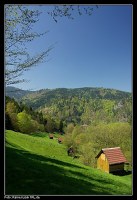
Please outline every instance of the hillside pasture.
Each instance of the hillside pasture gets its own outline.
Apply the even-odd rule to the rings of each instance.
[[[67,151],[65,146],[58,143],[57,139],[50,140],[47,133],[37,134],[33,135],[29,135],[7,130],[5,134],[5,187],[6,195],[132,195],[132,176],[131,174],[124,176],[117,176],[110,174],[105,173],[91,167],[81,164],[78,159],[74,159],[71,157],[67,156]]]

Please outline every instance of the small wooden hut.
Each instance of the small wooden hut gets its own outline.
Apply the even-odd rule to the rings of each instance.
[[[62,143],[63,140],[60,136],[58,139],[58,143]]]
[[[120,148],[121,147],[116,147],[112,148],[107,148],[101,149],[101,150],[95,158],[97,158],[97,168],[109,173],[112,172],[120,171],[124,170],[124,163],[128,162],[127,161]]]
[[[49,138],[52,139],[53,139],[54,135],[53,137],[53,134],[49,134]]]

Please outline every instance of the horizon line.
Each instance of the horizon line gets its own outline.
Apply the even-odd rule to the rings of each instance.
[[[31,89],[27,88],[29,89],[24,89],[13,86],[5,86],[5,91],[7,87],[12,87],[18,89],[18,90],[31,91],[33,92],[43,90],[49,90],[64,89],[73,89],[71,90],[76,89],[90,88],[95,89],[95,88],[98,89],[104,89],[113,90],[125,92],[132,93],[132,91],[127,91],[126,89],[126,91],[121,89],[111,88],[104,87],[100,86],[101,87],[97,86],[90,86],[76,87],[63,87],[51,88],[47,88],[35,89]]]

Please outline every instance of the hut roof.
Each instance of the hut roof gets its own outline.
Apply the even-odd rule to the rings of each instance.
[[[108,160],[109,164],[123,163],[127,162],[127,161],[120,148],[121,147],[116,147],[112,148],[105,148],[101,149],[101,151],[99,153],[96,157],[97,158],[99,157],[101,153],[104,153],[106,156]]]

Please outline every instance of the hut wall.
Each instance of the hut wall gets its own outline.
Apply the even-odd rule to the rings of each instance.
[[[109,166],[109,172],[120,171],[120,170],[124,170],[124,163],[119,163],[121,164],[114,164]]]
[[[102,153],[97,160],[97,168],[109,173],[109,164],[107,159],[104,153]]]

